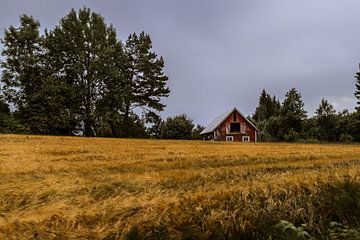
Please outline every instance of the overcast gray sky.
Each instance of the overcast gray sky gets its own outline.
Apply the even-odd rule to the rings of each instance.
[[[42,28],[51,28],[73,8],[77,9],[85,6],[102,15],[108,24],[112,23],[116,29],[120,39],[125,40],[130,33],[144,31],[151,35],[155,52],[164,57],[166,65],[165,72],[169,77],[170,97],[164,100],[167,105],[162,117],[183,113],[187,113],[196,123],[207,124],[218,115],[235,106],[246,115],[252,114],[257,106],[259,94],[263,88],[275,95],[282,101],[286,92],[294,86],[301,93],[307,110],[311,116],[323,97],[327,98],[339,112],[345,108],[353,111],[356,103],[354,95],[355,81],[354,75],[360,61],[360,13],[360,0],[248,0],[213,1],[209,0],[102,0],[84,1],[66,0],[61,1],[39,0],[0,0],[0,20],[1,38],[4,29],[11,25],[17,25],[21,14],[32,15],[40,21]]]

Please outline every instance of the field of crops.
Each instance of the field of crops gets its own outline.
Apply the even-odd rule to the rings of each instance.
[[[356,235],[360,222],[360,145],[262,143],[229,143],[190,141],[141,140],[0,135],[0,239],[195,239],[277,239],[291,234],[318,239],[326,239],[340,231]],[[289,221],[291,226],[286,230],[278,224],[282,220]]]

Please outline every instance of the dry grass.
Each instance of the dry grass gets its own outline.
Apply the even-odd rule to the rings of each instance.
[[[186,238],[235,238],[256,239],[265,238],[277,233],[273,226],[280,220],[287,220],[296,224],[307,223],[313,236],[320,236],[326,232],[326,225],[331,221],[357,224],[360,206],[356,205],[360,195],[357,177],[360,171],[360,145],[310,144],[221,143],[193,141],[133,140],[89,138],[0,135],[0,239],[126,239],[147,238],[151,239]]]

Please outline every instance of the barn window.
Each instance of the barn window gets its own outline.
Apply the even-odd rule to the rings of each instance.
[[[250,137],[248,136],[243,136],[242,139],[243,142],[250,142]]]
[[[233,141],[233,136],[226,136],[226,141]]]
[[[230,123],[230,132],[233,133],[240,133],[240,123]]]

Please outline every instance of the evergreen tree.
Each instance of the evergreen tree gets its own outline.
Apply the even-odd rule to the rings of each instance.
[[[274,112],[272,116],[278,116],[280,114],[281,106],[280,102],[279,101],[276,97],[275,94],[272,99],[273,109],[274,107]]]
[[[282,118],[279,116],[276,116],[272,117],[265,123],[264,130],[259,133],[259,139],[263,140],[264,141],[279,141],[284,140],[284,136],[282,124]]]
[[[360,108],[357,108],[357,111],[354,111],[350,116],[349,126],[348,129],[349,133],[352,137],[353,140],[357,142],[360,142]]]
[[[273,98],[263,89],[260,95],[258,105],[253,116],[253,119],[258,123],[262,121],[267,120],[271,117],[276,116],[279,112],[280,104],[274,94]]]
[[[264,88],[261,93],[259,98],[259,102],[257,107],[253,116],[253,118],[256,122],[260,122],[266,119],[266,106],[268,94],[267,93]]]
[[[317,142],[315,141],[319,140],[319,133],[318,124],[316,116],[313,116],[313,117],[305,119],[304,122],[304,124],[302,136],[302,140],[307,140],[313,142]],[[332,132],[336,132],[334,128]]]
[[[355,88],[356,86],[355,94],[354,92],[356,99],[357,97],[357,103],[359,106],[357,107],[360,107],[360,72],[357,72],[355,77],[356,79]],[[360,69],[360,64],[359,67]]]
[[[316,123],[317,127],[318,137],[319,140],[330,141],[335,141],[337,140],[336,133],[336,112],[333,106],[328,101],[323,98],[319,106],[316,110],[315,112],[316,116]]]
[[[143,32],[138,36],[134,33],[129,36],[125,45],[125,52],[127,59],[127,71],[125,88],[126,90],[124,115],[126,120],[129,115],[134,108],[141,108],[146,120],[150,122],[154,119],[156,119],[156,112],[164,110],[165,105],[161,102],[161,98],[169,95],[169,89],[166,85],[168,78],[163,71],[164,65],[164,61],[162,57],[158,57],[155,53],[151,51],[152,47],[151,37]]]
[[[303,128],[304,121],[307,117],[306,112],[304,109],[304,104],[301,98],[301,94],[297,92],[296,88],[292,88],[286,93],[284,103],[283,101],[282,107],[280,111],[281,123],[281,130],[282,128],[280,139],[289,140],[296,140],[302,132]]]
[[[199,134],[205,129],[205,127],[199,124],[197,124],[195,128],[192,131],[192,135],[191,139],[196,140],[201,140],[202,138],[203,137]]]

